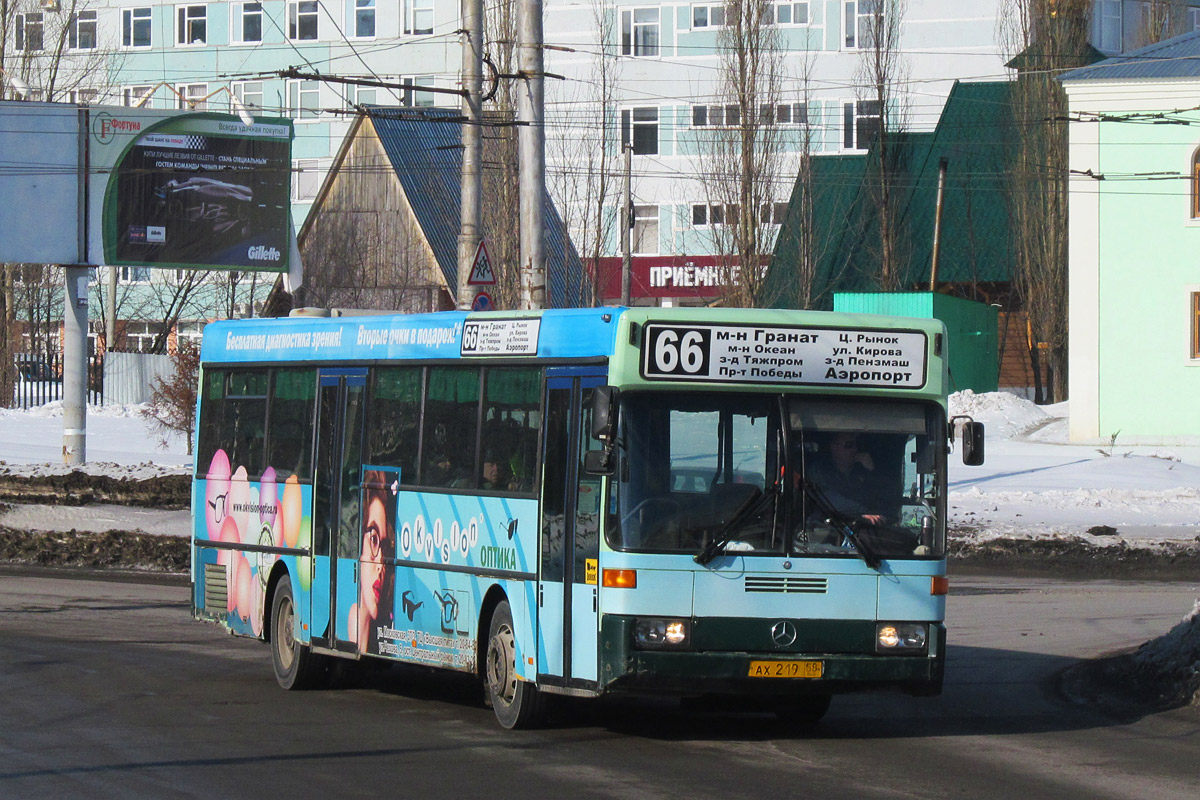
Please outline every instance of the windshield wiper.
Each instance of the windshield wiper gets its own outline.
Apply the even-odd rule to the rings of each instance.
[[[881,563],[881,559],[859,536],[855,526],[857,522],[848,518],[834,506],[818,487],[803,477],[801,481],[802,490],[825,516],[827,524],[833,527],[845,537],[851,544],[871,569],[879,570]]]
[[[731,541],[733,532],[746,520],[760,511],[767,501],[779,493],[780,481],[775,481],[765,492],[749,496],[718,531],[711,541],[697,554],[693,558],[696,563],[704,565],[712,561],[717,555],[722,553]]]

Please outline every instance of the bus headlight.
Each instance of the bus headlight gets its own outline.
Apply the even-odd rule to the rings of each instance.
[[[878,623],[877,630],[876,652],[882,654],[894,654],[917,655],[923,654],[927,651],[928,633],[927,623]]]
[[[689,645],[690,635],[690,621],[685,620],[658,618],[638,618],[635,626],[634,637],[635,645],[640,649],[684,649]]]

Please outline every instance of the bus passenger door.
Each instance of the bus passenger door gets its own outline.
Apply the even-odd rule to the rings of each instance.
[[[583,453],[600,445],[590,437],[591,391],[605,382],[605,377],[592,371],[566,368],[547,369],[547,406],[543,482],[541,568],[539,586],[539,632],[540,682],[574,688],[594,688],[598,678],[598,569],[600,502],[600,477],[585,474],[582,469]]]
[[[312,600],[312,641],[315,646],[352,652],[356,650],[357,621],[351,621],[348,615],[358,599],[357,578],[360,537],[361,471],[361,452],[366,371],[362,369],[329,369],[321,371],[319,381],[319,408],[314,489],[313,539],[314,565]]]

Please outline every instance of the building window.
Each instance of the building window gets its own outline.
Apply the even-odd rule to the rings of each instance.
[[[375,87],[353,86],[348,85],[346,95],[347,107],[353,109],[359,106],[367,106],[378,105],[378,91]]]
[[[15,18],[15,45],[17,51],[32,52],[42,51],[44,46],[44,25],[42,13],[29,13],[25,14],[17,14]]]
[[[881,25],[881,19],[884,13],[884,0],[844,0],[844,40],[846,49],[866,49],[873,46],[874,36],[873,31]]]
[[[99,94],[98,90],[92,89],[73,89],[68,94],[69,102],[74,103],[88,105],[96,103]]]
[[[763,203],[760,207],[760,223],[764,225],[782,225],[787,213],[788,204],[784,203]]]
[[[164,329],[163,322],[148,322],[128,321],[125,327],[126,350],[133,352],[150,352],[156,339]]]
[[[725,225],[726,214],[724,206],[720,204],[692,204],[692,225],[696,227]]]
[[[725,6],[721,4],[692,5],[692,29],[709,29],[725,26]]]
[[[151,270],[149,267],[129,266],[124,266],[119,268],[118,278],[120,283],[126,284],[131,283],[150,283]]]
[[[434,27],[434,5],[433,0],[405,0],[405,18],[404,33],[410,35],[432,35]]]
[[[261,111],[264,99],[263,83],[259,81],[232,82],[231,90],[234,97],[250,112]],[[230,107],[231,114],[236,111],[231,100]]]
[[[1187,30],[1192,31],[1200,30],[1200,9],[1196,8],[1188,8],[1188,19]]]
[[[177,98],[177,105],[178,109],[202,111],[207,110],[208,83],[194,83],[192,84],[180,84],[176,86]]]
[[[320,113],[320,82],[313,80],[293,80],[287,82],[288,114],[292,119],[303,121],[309,121],[317,119]]]
[[[189,46],[207,44],[207,6],[203,5],[177,6],[177,44]]]
[[[318,36],[318,16],[319,8],[317,0],[294,0],[288,4],[288,39],[293,40],[316,40]]]
[[[791,125],[806,126],[809,124],[808,113],[808,105],[805,101],[791,104],[781,104],[776,107],[776,122],[781,125]]]
[[[231,42],[236,43],[261,43],[263,39],[263,11],[261,2],[232,3],[233,21],[231,27]]]
[[[376,7],[375,0],[354,0],[355,13],[353,27],[355,37],[362,38],[371,38],[375,36]]]
[[[177,338],[181,343],[185,341],[197,346],[202,342],[203,329],[206,323],[202,320],[195,320],[193,321],[180,321],[177,326],[176,332]]]
[[[621,132],[623,145],[632,145],[633,155],[654,155],[658,153],[658,109],[654,107],[640,107],[621,110]]]
[[[405,88],[402,95],[401,104],[407,107],[434,107],[434,93]],[[406,87],[434,86],[434,79],[431,75],[420,77],[404,77],[401,82]]]
[[[657,254],[659,250],[658,234],[659,230],[659,209],[657,205],[635,205],[633,225],[631,233],[631,247],[633,253],[642,254]]]
[[[635,8],[621,11],[621,55],[636,56],[659,56],[659,22],[660,12],[658,8]]]
[[[769,16],[772,10],[774,15],[773,22],[779,25],[790,25],[803,26],[809,24],[809,2],[803,1],[783,2],[777,3],[768,12]],[[768,18],[768,22],[773,21]]]
[[[300,202],[310,200],[315,197],[319,189],[320,182],[319,161],[315,159],[297,159],[295,163],[293,189],[292,196],[294,201]]]
[[[1123,25],[1122,0],[1094,0],[1092,11],[1092,38],[1099,50],[1106,53],[1118,53],[1122,51],[1123,35]]]
[[[1200,147],[1193,154],[1191,190],[1192,197],[1191,208],[1191,217],[1194,219],[1200,219]]]
[[[852,150],[866,150],[879,137],[881,129],[880,107],[878,101],[859,101],[843,103],[843,149]]]
[[[1200,291],[1192,291],[1189,295],[1190,336],[1189,357],[1194,360],[1200,359]]]
[[[122,9],[122,48],[148,48],[152,46],[152,9],[148,7]]]
[[[133,107],[150,94],[154,87],[151,85],[139,85],[122,88],[122,105],[126,107]],[[145,105],[149,107],[152,103],[148,100]]]
[[[68,46],[72,49],[95,49],[97,45],[97,10],[84,10],[71,15],[68,33]]]

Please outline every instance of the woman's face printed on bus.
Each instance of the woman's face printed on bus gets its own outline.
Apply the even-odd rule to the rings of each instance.
[[[359,578],[360,600],[359,614],[376,620],[379,615],[379,605],[383,587],[383,551],[388,538],[387,515],[384,502],[379,497],[372,497],[367,506],[360,561],[360,574]]]

